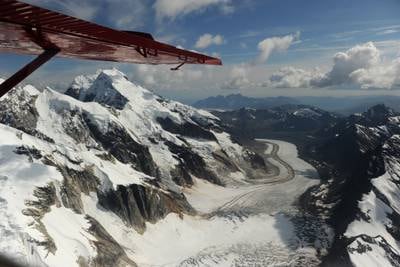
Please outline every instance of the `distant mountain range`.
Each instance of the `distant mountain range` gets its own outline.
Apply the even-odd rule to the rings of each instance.
[[[326,110],[336,112],[347,115],[355,113],[361,113],[365,111],[370,107],[379,104],[383,104],[397,111],[400,111],[400,96],[394,96],[385,95],[379,96],[358,96],[336,97],[315,97],[311,96],[289,97],[280,96],[274,97],[257,98],[244,96],[240,94],[232,94],[225,96],[215,96],[200,100],[194,103],[193,106],[199,108],[208,109],[231,110],[243,108],[254,108],[256,109],[271,108],[277,107],[282,105],[293,104],[311,105]]]
[[[232,95],[223,96],[221,95],[207,98],[203,100],[197,101],[194,105],[195,107],[209,109],[217,109],[230,110],[244,108],[254,108],[258,109],[265,108],[270,108],[288,104],[299,104],[294,98],[281,96],[279,97],[273,97],[259,98],[247,97],[240,94],[230,94]]]

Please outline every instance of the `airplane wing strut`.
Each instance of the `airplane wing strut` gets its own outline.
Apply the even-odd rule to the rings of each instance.
[[[56,55],[59,51],[58,49],[48,49],[50,50],[46,50],[32,61],[26,65],[21,69],[2,83],[0,85],[0,98],[5,95],[5,94],[31,74],[37,69],[48,61]]]

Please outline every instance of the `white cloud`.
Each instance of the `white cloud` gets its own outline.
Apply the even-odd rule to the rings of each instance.
[[[333,65],[330,71],[323,74],[318,71],[308,71],[291,67],[287,67],[273,74],[265,84],[267,86],[283,88],[316,87],[338,87],[345,86],[349,88],[361,88],[366,89],[370,88],[377,89],[391,89],[400,88],[400,57],[392,61],[385,60],[381,55],[381,51],[371,42],[357,45],[344,52],[336,53],[333,58]]]
[[[305,88],[310,87],[311,82],[317,80],[321,80],[322,74],[319,69],[315,69],[312,71],[308,71],[303,69],[291,67],[285,67],[272,74],[267,82],[263,85],[264,87],[287,88]]]
[[[249,66],[243,65],[237,65],[239,66],[234,66],[230,73],[229,80],[224,83],[221,88],[221,89],[234,90],[244,89],[248,87],[253,86],[252,85],[248,78],[247,78]]]
[[[195,45],[195,48],[202,49],[206,48],[212,45],[220,45],[224,43],[224,40],[222,36],[218,34],[214,36],[208,33],[207,33],[200,36]]]
[[[384,35],[393,34],[399,32],[399,30],[397,29],[388,29],[384,30],[380,32],[376,33],[379,35]]]
[[[234,6],[230,4],[229,5],[229,1],[228,3],[221,5],[221,7],[220,8],[223,14],[232,14],[235,10]]]
[[[332,70],[325,75],[319,82],[316,82],[316,86],[323,87],[335,85],[339,85],[351,82],[350,78],[350,74],[355,71],[359,69],[367,69],[380,63],[380,52],[371,41],[364,44],[356,46],[350,49],[345,52],[340,52],[335,54],[333,59],[334,63]]]
[[[167,18],[172,20],[179,16],[184,16],[193,12],[198,11],[202,11],[211,6],[219,6],[224,13],[228,13],[234,11],[230,4],[231,0],[156,0],[153,6],[156,12],[156,16],[158,20],[161,20]]]
[[[23,2],[26,2],[35,5],[54,10],[64,12],[69,15],[77,17],[82,19],[91,20],[95,16],[99,9],[99,5],[93,5],[93,2],[89,1],[80,1],[76,0],[66,1],[39,0],[27,0]]]
[[[399,58],[391,62],[384,64],[377,65],[370,68],[362,68],[352,72],[349,76],[353,82],[360,85],[362,89],[374,88],[387,89],[391,89],[400,88],[400,58]]]
[[[134,75],[133,80],[138,81],[142,83],[150,88],[163,89],[177,89],[182,88],[182,84],[189,84],[203,77],[203,71],[194,67],[189,66],[185,66],[182,70],[174,71],[170,70],[171,66],[161,65],[156,66],[150,65],[134,65]]]
[[[275,37],[267,38],[262,41],[258,43],[258,49],[260,52],[257,59],[257,63],[265,63],[273,52],[279,52],[286,51],[294,41],[298,40],[300,36],[300,32],[296,32],[298,33],[288,35],[281,37]]]
[[[119,28],[126,30],[134,30],[141,27],[145,24],[148,13],[148,5],[146,4],[147,0],[105,0],[104,3],[106,4],[105,9],[108,18]],[[97,1],[93,5],[98,5]]]
[[[147,12],[147,8],[149,0],[105,0],[100,2],[97,0],[71,0],[65,1],[43,0],[27,0],[26,2],[46,8],[68,14],[72,16],[91,21],[100,16],[112,25],[111,26],[128,30],[132,30],[136,28],[144,25]]]

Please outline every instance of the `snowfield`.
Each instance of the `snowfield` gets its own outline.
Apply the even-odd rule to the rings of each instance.
[[[390,173],[385,174],[372,180],[373,187],[386,197],[388,203],[383,202],[375,193],[373,189],[369,194],[365,194],[359,204],[360,211],[364,214],[364,217],[354,221],[349,225],[345,234],[348,237],[355,237],[354,241],[348,246],[349,255],[352,262],[355,266],[393,266],[388,254],[392,253],[396,255],[400,255],[400,249],[399,242],[392,236],[388,230],[393,224],[390,214],[394,211],[400,212],[399,205],[400,197],[397,186],[391,178]],[[364,238],[370,238],[365,241]]]
[[[226,254],[230,254],[231,259],[235,262],[240,261],[247,262],[242,258],[246,253],[250,253],[256,247],[264,247],[273,243],[274,247],[278,247],[282,254],[290,253],[290,244],[296,244],[296,238],[293,234],[293,224],[283,215],[272,216],[268,215],[253,216],[244,220],[219,217],[207,219],[201,217],[185,216],[181,218],[175,214],[170,214],[164,219],[155,224],[148,224],[146,232],[142,235],[127,229],[121,221],[110,213],[99,211],[94,204],[96,200],[91,198],[85,197],[85,208],[91,216],[95,217],[113,236],[117,241],[123,245],[139,266],[193,266],[190,262],[202,265],[203,258],[209,259],[218,258],[222,259]],[[214,266],[226,266],[224,261],[220,262],[214,260]],[[252,259],[256,261],[265,261],[265,259]],[[243,251],[236,248],[242,247]]]
[[[94,204],[95,200],[86,199],[87,210],[92,210],[89,214],[101,222],[110,233],[119,233],[114,238],[126,246],[139,266],[231,266],[235,265],[246,266],[253,264],[264,266],[294,266],[307,263],[313,265],[318,263],[317,252],[313,244],[309,244],[296,234],[296,228],[290,216],[297,212],[295,204],[298,197],[308,188],[319,183],[315,169],[311,166],[297,157],[297,151],[295,146],[286,142],[274,140],[267,140],[279,144],[279,156],[295,165],[296,177],[290,181],[280,184],[266,185],[261,187],[252,185],[227,188],[211,184],[202,180],[196,180],[196,184],[191,188],[184,191],[191,205],[204,214],[200,216],[184,216],[180,218],[175,214],[171,214],[161,221],[153,225],[148,223],[147,231],[142,235],[130,232],[124,228],[123,223],[108,213],[97,210]],[[232,215],[208,215],[236,197],[252,192],[245,200],[239,201],[228,210],[243,211],[251,211],[251,214],[244,217]],[[330,229],[326,228],[327,238],[320,242],[329,245],[329,240],[332,236]],[[254,193],[254,188],[259,189]]]

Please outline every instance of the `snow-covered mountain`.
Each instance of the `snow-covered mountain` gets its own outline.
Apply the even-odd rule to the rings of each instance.
[[[15,89],[0,101],[0,231],[0,250],[19,262],[33,266],[136,266],[135,244],[157,222],[170,214],[175,214],[179,217],[202,214],[189,203],[183,192],[198,181],[204,181],[208,184],[236,186],[247,183],[247,179],[265,175],[267,169],[261,156],[232,141],[230,135],[221,130],[219,119],[209,113],[173,101],[169,101],[129,81],[123,73],[115,69],[99,71],[96,75],[77,77],[65,95],[48,88],[36,88],[29,85]],[[141,245],[151,247],[148,241],[142,241]]]
[[[400,260],[400,187],[400,117],[388,117],[388,123],[374,127],[370,127],[368,131],[361,132],[364,128],[360,127],[360,135],[367,135],[367,139],[380,138],[382,141],[378,146],[381,169],[381,175],[372,178],[369,190],[362,195],[362,199],[358,203],[359,210],[356,215],[356,219],[349,224],[344,235],[348,241],[347,249],[352,263],[356,266],[400,266]]]
[[[316,188],[311,194],[312,209],[329,218],[330,223],[335,230],[335,239],[329,255],[324,262],[324,266],[400,266],[400,237],[399,233],[400,225],[400,211],[399,207],[400,193],[399,181],[400,167],[400,118],[398,114],[383,105],[377,105],[362,114],[356,114],[343,119],[333,126],[321,130],[320,134],[325,137],[324,141],[313,149],[314,157],[328,170],[330,179]]]

